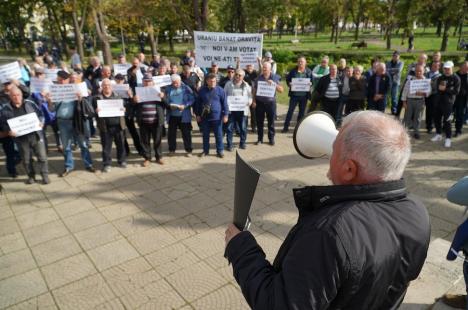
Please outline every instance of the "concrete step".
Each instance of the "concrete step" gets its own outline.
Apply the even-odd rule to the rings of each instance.
[[[458,259],[452,262],[446,260],[446,255],[451,243],[443,239],[437,238],[430,243],[428,254],[425,264],[418,278],[411,283],[403,303],[400,309],[407,310],[437,309],[442,310],[453,309],[446,306],[441,302],[436,300],[447,292],[454,293],[463,293],[464,289],[464,284],[462,266],[462,260]],[[463,288],[463,292],[459,292],[461,287]]]

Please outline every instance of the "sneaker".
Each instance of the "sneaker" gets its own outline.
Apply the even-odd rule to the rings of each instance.
[[[9,175],[12,179],[16,179],[18,176],[19,175],[15,172],[16,173],[9,173]]]
[[[191,152],[187,152],[185,155],[185,157],[189,157],[188,158],[192,157],[192,153]]]
[[[226,150],[230,152],[232,152],[233,148],[231,147],[226,147]]]
[[[468,295],[460,295],[448,294],[444,294],[441,299],[443,303],[451,307],[459,309],[466,309],[467,303],[466,299]]]
[[[107,173],[111,171],[111,167],[109,166],[104,166],[102,170],[102,172]]]
[[[123,162],[119,164],[120,167],[124,169],[128,168],[127,167],[127,162]]]
[[[142,164],[143,167],[148,167],[150,163],[150,160],[144,160],[144,162]]]
[[[50,184],[50,180],[48,176],[49,175],[44,175],[42,178],[42,184],[46,185],[49,184]]]
[[[204,157],[208,156],[208,153],[203,152],[198,155],[200,157]]]
[[[241,144],[239,147],[240,149],[244,149],[245,150],[246,149],[246,145],[245,144]]]
[[[66,169],[62,172],[60,176],[62,177],[66,177],[68,175],[72,172],[72,169],[68,169],[68,168]]]
[[[29,185],[32,184],[36,183],[35,182],[35,181],[34,177],[29,177],[27,181],[25,183]]]
[[[259,145],[263,144],[263,141],[259,141],[255,142],[255,145]]]
[[[453,137],[455,138],[461,135],[461,132],[455,132],[454,136]]]
[[[431,140],[433,142],[443,141],[442,140],[442,136],[440,134],[436,134]]]
[[[164,165],[164,161],[162,159],[158,159],[157,158],[156,163],[160,165]]]
[[[224,158],[224,154],[222,153],[217,153],[217,157],[220,158]]]
[[[90,167],[86,167],[86,169],[88,172],[95,173],[96,170],[95,169],[93,166],[88,166]]]
[[[451,140],[450,138],[446,138],[445,141],[444,145],[446,148],[450,148],[451,146]]]

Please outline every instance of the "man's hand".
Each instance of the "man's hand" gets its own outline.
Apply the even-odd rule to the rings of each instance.
[[[270,80],[267,81],[269,85],[276,85],[274,81],[270,79]]]
[[[82,98],[81,93],[79,92],[76,93],[77,99],[79,102]]]
[[[164,92],[160,92],[159,96],[160,96],[161,99],[163,99],[165,95]]]
[[[225,232],[225,244],[227,245],[230,241],[233,238],[238,234],[241,232],[233,223],[229,224]]]
[[[224,116],[223,119],[223,123],[227,123],[228,121],[228,116]]]
[[[407,101],[402,101],[403,106],[406,111],[407,109]]]
[[[14,131],[9,131],[8,134],[8,136],[12,137],[16,137],[16,132]]]
[[[139,101],[139,96],[137,95],[136,94],[133,98],[134,103],[138,103]]]
[[[254,101],[252,101],[251,107],[254,108],[256,108],[256,102]]]
[[[183,105],[178,105],[178,109],[181,111],[183,111],[185,108],[185,106]]]
[[[203,119],[199,116],[196,116],[196,119],[199,124],[202,120]]]

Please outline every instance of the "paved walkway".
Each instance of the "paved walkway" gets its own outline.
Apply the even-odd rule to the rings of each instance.
[[[0,309],[204,309],[248,309],[232,275],[232,270],[223,257],[225,227],[232,217],[235,153],[226,153],[224,160],[211,156],[205,158],[177,156],[165,158],[167,165],[161,166],[154,164],[147,168],[140,167],[141,159],[131,155],[128,169],[113,167],[109,174],[83,172],[82,162],[77,160],[77,170],[65,178],[60,178],[56,175],[63,170],[63,157],[52,150],[49,159],[52,184],[46,185],[24,185],[24,174],[14,182],[4,176],[4,157],[0,158],[2,173],[0,180],[4,188],[0,201]],[[328,159],[308,161],[296,155],[290,134],[277,134],[277,146],[254,146],[255,136],[248,135],[248,150],[240,150],[243,157],[262,171],[251,214],[253,224],[251,229],[264,249],[269,259],[273,259],[280,244],[297,218],[291,192],[292,188],[309,184],[329,184],[325,176],[328,168]],[[444,198],[448,187],[465,174],[468,146],[465,137],[454,139],[452,149],[448,150],[429,141],[429,136],[423,134],[422,139],[414,143],[414,153],[406,173],[409,190],[424,201],[431,215],[434,237],[450,240],[457,225],[462,219],[464,208],[450,204]],[[100,162],[100,151],[97,141],[92,149],[97,168]],[[201,149],[201,136],[195,132],[194,143],[196,152]],[[285,106],[280,106],[279,113],[285,114]]]

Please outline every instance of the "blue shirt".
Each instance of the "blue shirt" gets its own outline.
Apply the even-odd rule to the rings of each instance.
[[[192,117],[191,108],[195,101],[195,97],[191,88],[185,84],[182,83],[180,87],[176,89],[171,85],[167,86],[165,90],[166,100],[169,105],[172,103],[180,105],[181,103],[186,108],[182,111],[178,110],[171,110],[171,113],[169,113],[169,117],[172,116],[182,116],[182,123],[191,123]]]
[[[222,117],[229,115],[229,110],[225,93],[222,87],[216,86],[215,88],[211,89],[204,85],[200,90],[197,102],[196,101],[195,114],[200,117],[203,110],[203,105],[207,104],[211,106],[211,113],[206,119],[210,121],[217,121],[222,119]]]

